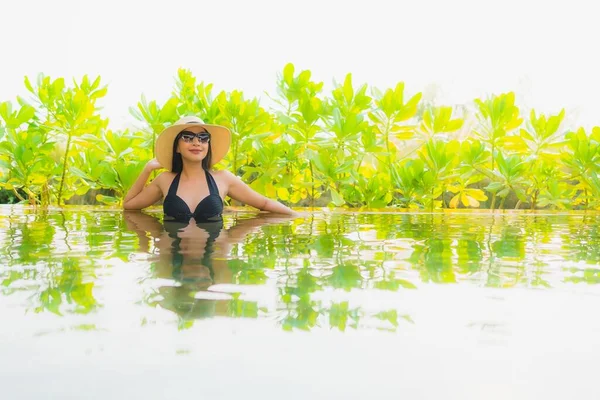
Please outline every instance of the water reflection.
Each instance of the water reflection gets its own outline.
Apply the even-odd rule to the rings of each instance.
[[[225,227],[223,221],[206,223],[163,221],[158,217],[139,212],[124,212],[126,228],[136,233],[139,239],[140,247],[136,250],[155,254],[150,263],[153,278],[161,279],[164,284],[158,286],[146,299],[147,303],[152,306],[158,306],[176,313],[180,318],[180,327],[190,326],[194,319],[216,316],[257,316],[257,302],[242,302],[229,292],[223,292],[218,289],[219,284],[230,284],[239,281],[234,275],[235,268],[230,267],[228,260],[234,246],[242,244],[247,236],[270,224],[287,223],[291,218],[266,214],[249,218],[237,219],[230,227]]]
[[[31,312],[63,316],[88,315],[85,324],[92,325],[110,302],[124,306],[141,303],[143,310],[158,310],[174,317],[178,328],[192,328],[197,321],[208,318],[263,318],[286,330],[322,327],[342,330],[369,328],[395,330],[419,323],[417,306],[405,296],[429,285],[461,285],[471,287],[553,289],[575,284],[579,288],[600,283],[600,221],[598,215],[578,214],[559,215],[466,213],[404,214],[330,213],[295,219],[267,214],[235,213],[226,215],[223,222],[205,224],[164,222],[160,214],[132,212],[65,210],[43,212],[24,209],[1,209],[0,221],[0,303]],[[129,310],[132,318],[139,318],[143,311],[137,308]]]

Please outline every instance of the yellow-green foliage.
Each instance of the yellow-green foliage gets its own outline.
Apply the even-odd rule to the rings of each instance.
[[[106,204],[118,205],[147,161],[152,158],[156,135],[183,115],[195,114],[208,122],[227,126],[233,132],[231,150],[217,168],[227,168],[240,176],[256,190],[292,206],[327,206],[373,208],[391,207],[436,209],[441,207],[526,208],[598,208],[600,196],[600,128],[570,132],[563,129],[564,109],[553,115],[543,115],[531,110],[524,116],[511,91],[463,105],[432,105],[423,101],[421,93],[406,94],[403,82],[383,91],[354,82],[350,73],[328,93],[323,92],[323,83],[313,81],[310,70],[298,71],[289,63],[277,77],[277,90],[268,108],[237,90],[214,92],[213,84],[197,81],[189,70],[179,69],[171,98],[162,105],[144,98],[129,110],[134,117],[146,125],[143,131],[115,131],[108,129],[108,120],[102,116],[96,101],[107,94],[107,86],[101,86],[99,77],[92,81],[86,76],[68,86],[63,78],[53,79],[40,74],[35,85],[25,77],[25,86],[32,96],[30,101],[18,97],[18,105],[8,102],[0,103],[0,187],[16,196],[20,201],[38,205],[63,204],[78,196],[95,193],[91,199]]]

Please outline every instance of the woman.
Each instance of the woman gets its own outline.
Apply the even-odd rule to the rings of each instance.
[[[296,215],[294,211],[279,202],[266,198],[252,189],[231,172],[224,170],[211,170],[212,166],[221,160],[226,154],[230,146],[231,134],[229,130],[222,126],[206,124],[199,118],[191,116],[182,118],[173,125],[165,129],[157,139],[155,149],[156,158],[148,162],[140,175],[125,197],[123,207],[128,210],[140,210],[154,204],[162,198],[165,218],[185,222],[189,221],[193,218],[196,222],[219,221],[223,210],[223,200],[226,196],[260,210],[289,215]],[[152,171],[164,167],[169,171],[161,173],[149,185],[145,186]]]

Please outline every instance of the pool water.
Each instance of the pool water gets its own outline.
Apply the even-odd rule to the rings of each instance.
[[[599,349],[600,216],[594,213],[544,213],[469,211],[426,213],[333,212],[322,210],[290,218],[237,209],[227,213],[222,223],[188,224],[165,222],[157,209],[144,213],[85,207],[37,210],[19,206],[0,207],[0,399],[58,398],[63,399],[155,399],[189,395],[195,398],[326,399],[404,398],[463,399],[600,398],[595,375]]]

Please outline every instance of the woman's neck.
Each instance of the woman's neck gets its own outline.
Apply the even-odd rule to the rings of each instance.
[[[193,164],[184,164],[182,170],[181,175],[186,179],[193,179],[202,177],[206,174],[203,168],[201,163],[195,163]]]

